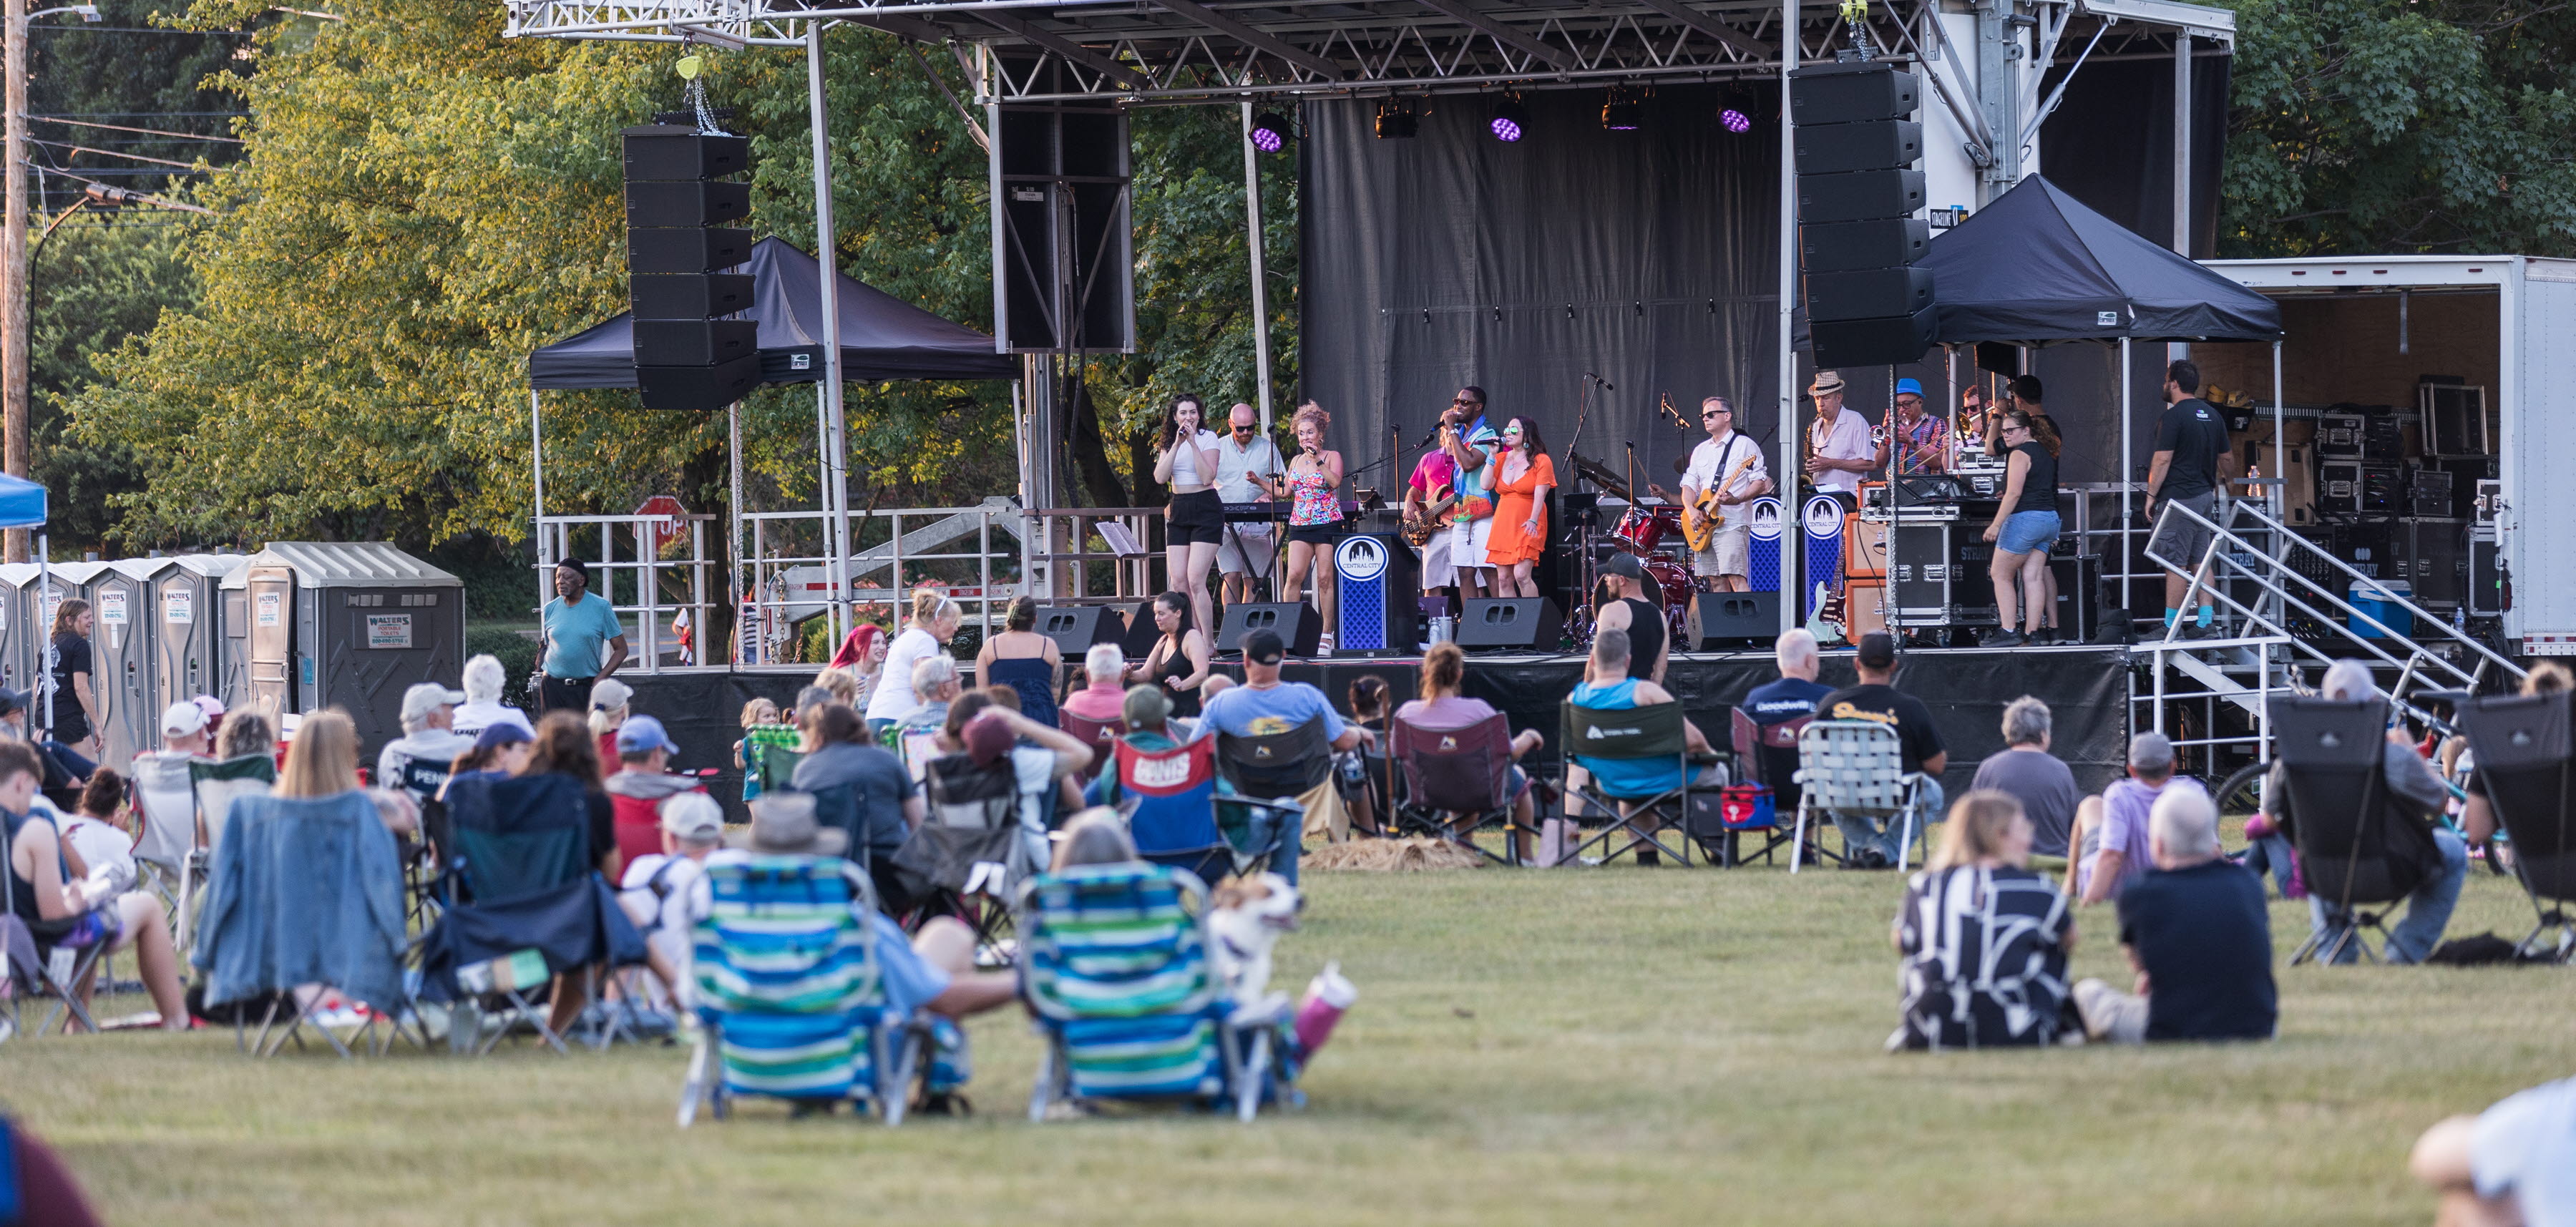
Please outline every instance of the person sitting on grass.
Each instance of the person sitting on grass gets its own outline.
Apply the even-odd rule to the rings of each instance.
[[[2080,802],[2070,843],[2073,854],[2067,869],[2068,889],[2088,906],[2115,899],[2152,867],[2149,824],[2150,811],[2167,791],[2206,791],[2198,781],[2175,775],[2176,753],[2169,738],[2153,730],[2133,737],[2128,756],[2128,778],[2113,782],[2105,792]]]
[[[2034,852],[2058,858],[2068,854],[2070,829],[2081,795],[2066,764],[2049,753],[2052,719],[2047,704],[2026,694],[2009,703],[2003,715],[2002,732],[2007,749],[1980,762],[1971,787],[2006,792],[2020,800],[2034,828]]]
[[[1463,696],[1464,654],[1456,643],[1443,641],[1432,645],[1420,665],[1419,697],[1400,706],[1394,719],[1426,732],[1452,731],[1478,725],[1498,714],[1487,701]],[[1518,857],[1525,862],[1529,858],[1528,833],[1534,826],[1531,781],[1516,762],[1542,744],[1544,735],[1533,729],[1524,729],[1510,738],[1510,754],[1515,763],[1508,767],[1512,831]],[[1459,824],[1473,823],[1475,815],[1458,815]]]
[[[2576,1220],[2576,1077],[2529,1088],[2500,1100],[2476,1116],[2452,1116],[2432,1126],[2415,1143],[2408,1163],[2413,1174],[2440,1195],[2436,1227],[2563,1227]]]
[[[1911,877],[1892,935],[1901,960],[1902,1021],[1887,1043],[1888,1050],[2048,1045],[2057,1041],[2068,991],[2067,966],[2077,939],[2069,902],[2047,878],[2026,867],[2034,831],[2018,800],[1997,791],[1971,791],[1962,796],[1941,825],[1941,838],[1924,869]]]
[[[1592,780],[1598,779],[1606,796],[1651,798],[1684,786],[1683,766],[1671,758],[1615,759],[1573,755],[1567,769],[1565,791],[1566,817],[1551,821],[1542,838],[1538,864],[1559,864],[1579,842],[1575,826],[1585,808],[1581,790]],[[1577,708],[1595,711],[1621,711],[1675,703],[1673,696],[1656,683],[1631,676],[1631,643],[1627,631],[1613,629],[1597,631],[1584,682],[1574,687],[1567,700]],[[1694,760],[1712,755],[1711,745],[1694,721],[1682,721],[1687,754]],[[1652,844],[1637,847],[1638,864],[1651,866],[1660,860]],[[1629,806],[1621,802],[1623,818]],[[1709,780],[1704,768],[1701,783]]]
[[[2122,944],[2136,977],[2134,994],[2122,994],[2095,978],[2076,984],[2073,997],[2088,1036],[2098,1042],[2131,1044],[2154,1040],[2265,1039],[2274,1035],[2278,997],[2271,970],[2269,925],[2260,878],[2221,856],[2215,805],[2204,791],[2167,790],[2154,803],[2150,821],[2153,868],[2121,892],[2118,906]]]

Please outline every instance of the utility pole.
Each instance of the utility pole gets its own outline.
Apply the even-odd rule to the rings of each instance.
[[[0,471],[22,478],[28,476],[31,451],[28,394],[30,384],[26,175],[25,166],[28,18],[27,0],[0,0],[5,16],[5,52],[0,52],[0,69],[5,71],[5,157],[5,213],[0,215],[0,420],[5,445],[0,447]],[[10,563],[29,561],[29,535],[26,529],[9,529],[0,551]]]

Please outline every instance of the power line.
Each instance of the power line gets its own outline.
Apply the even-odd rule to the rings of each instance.
[[[28,116],[32,119],[44,119],[50,122],[72,126],[154,135],[179,139],[213,141],[238,144],[246,144],[242,139],[215,135],[184,133],[122,125],[107,124],[46,116]]]
[[[40,138],[28,137],[24,139],[33,144],[69,150],[75,154],[84,152],[168,166],[192,171],[196,169],[196,163],[157,158],[83,145],[44,140]]]
[[[184,111],[139,112],[94,111],[80,112],[30,113],[29,118],[102,117],[106,116],[125,117],[249,117],[249,112]]]

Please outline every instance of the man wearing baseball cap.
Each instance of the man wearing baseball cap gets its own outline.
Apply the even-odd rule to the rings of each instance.
[[[1276,631],[1264,627],[1242,637],[1244,682],[1205,701],[1200,720],[1202,736],[1210,730],[1237,737],[1256,737],[1284,733],[1320,720],[1325,739],[1336,752],[1376,743],[1376,733],[1360,725],[1344,723],[1322,691],[1310,684],[1280,680],[1286,645]],[[1348,820],[1329,770],[1322,781],[1298,796],[1305,810],[1304,831],[1338,841],[1347,836]],[[1293,859],[1288,868],[1277,870],[1294,881]],[[1294,846],[1281,850],[1293,858]]]
[[[680,751],[659,720],[651,715],[630,715],[614,734],[620,769],[604,784],[615,814],[615,829],[621,858],[628,863],[661,849],[661,814],[668,801],[686,793],[703,791],[695,778],[667,772],[669,757]]]
[[[703,862],[725,842],[721,805],[702,793],[682,793],[662,803],[657,817],[659,851],[629,858],[619,882],[619,905],[646,940],[649,964],[672,1000],[686,1006],[691,1000],[688,970],[694,918],[691,891],[701,876]]]
[[[1855,657],[1859,683],[1833,692],[1817,703],[1818,720],[1861,720],[1890,726],[1899,734],[1904,771],[1928,775],[1920,831],[1943,818],[1947,806],[1940,779],[1947,762],[1946,748],[1928,709],[1919,699],[1896,690],[1897,655],[1893,638],[1883,631],[1862,636]],[[1902,836],[1901,819],[1879,820],[1835,816],[1855,864],[1868,868],[1894,867],[1899,851],[1897,842]]]
[[[386,745],[380,753],[374,779],[376,786],[404,791],[423,804],[434,798],[445,783],[454,759],[472,748],[474,740],[453,730],[454,706],[466,700],[465,693],[428,681],[406,689],[399,716],[404,735]]]
[[[1644,596],[1644,569],[1636,556],[1623,552],[1614,554],[1602,564],[1601,573],[1610,595],[1596,613],[1596,628],[1624,630],[1629,636],[1631,655],[1628,671],[1630,677],[1661,683],[1666,668],[1670,644],[1663,610]]]
[[[608,598],[588,594],[589,568],[580,558],[567,558],[555,567],[554,583],[558,596],[543,607],[543,648],[539,703],[541,710],[570,710],[577,713],[587,711],[591,689],[596,680],[610,676],[625,662],[629,649],[623,627]]]
[[[1817,490],[1856,495],[1863,476],[1886,465],[1889,446],[1883,441],[1873,442],[1871,424],[1861,414],[1844,406],[1845,382],[1836,370],[1817,371],[1809,391],[1815,402],[1815,416],[1808,438],[1806,473]]]

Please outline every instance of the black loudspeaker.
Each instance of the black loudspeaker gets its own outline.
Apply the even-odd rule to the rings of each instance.
[[[1138,603],[1123,613],[1124,625],[1122,651],[1131,660],[1140,660],[1149,655],[1155,642],[1161,635],[1154,616],[1155,602],[1149,599]]]
[[[625,130],[623,143],[624,179],[680,181],[718,178],[747,170],[750,141],[748,137],[704,134],[689,124],[639,126]]]
[[[992,152],[996,166],[992,225],[1018,256],[998,268],[994,286],[995,330],[1008,352],[1123,352],[1135,349],[1132,232],[1128,183],[1132,175],[1127,111],[1115,100],[1058,102],[998,105]],[[1012,82],[1027,81],[1029,94],[1079,95],[1084,89],[1060,58],[1016,50],[1001,53],[1000,74]]]
[[[1922,156],[1922,133],[1920,125],[1909,120],[1888,119],[1871,122],[1799,127],[1795,131],[1796,167],[1799,175],[1836,173],[1910,166]]]
[[[1455,640],[1462,649],[1507,648],[1552,652],[1557,649],[1563,628],[1563,615],[1554,602],[1545,598],[1517,597],[1467,600],[1456,628]]]
[[[1901,265],[1849,272],[1810,272],[1804,281],[1809,318],[1819,322],[1912,316],[1933,306],[1933,279],[1929,269]]]
[[[1913,74],[1896,71],[1885,63],[1865,62],[1820,64],[1791,72],[1791,114],[1794,125],[1847,124],[1910,118],[1919,108],[1919,81]]]
[[[733,267],[748,259],[755,237],[751,231],[734,229],[658,228],[629,231],[629,274],[699,274]]]
[[[1313,607],[1302,602],[1240,603],[1225,608],[1215,648],[1220,653],[1240,651],[1242,637],[1255,630],[1266,629],[1278,633],[1285,642],[1290,656],[1314,658],[1320,645],[1322,622],[1320,615]]]
[[[749,184],[693,181],[685,182],[628,182],[624,188],[628,226],[639,228],[691,228],[719,226],[747,218],[750,211]]]
[[[1820,368],[1846,368],[1911,363],[1917,361],[1932,343],[1934,309],[1927,308],[1913,315],[1874,319],[1810,322],[1810,340],[1815,363]]]
[[[1923,209],[1926,191],[1922,171],[1910,169],[1881,169],[1822,175],[1800,174],[1797,178],[1799,217],[1804,224],[1824,224],[1906,217]]]
[[[653,366],[710,366],[745,358],[757,358],[757,321],[698,319],[641,319],[633,321],[633,352]]]
[[[744,397],[761,382],[761,364],[755,355],[714,366],[639,366],[635,368],[643,408],[654,410],[687,411],[720,408]]]
[[[1053,640],[1065,662],[1078,664],[1092,645],[1102,643],[1121,643],[1126,633],[1127,627],[1115,607],[1092,605],[1059,607],[1042,605],[1037,608],[1035,631]]]
[[[1929,224],[1925,219],[1901,218],[1818,225],[1801,225],[1798,232],[1803,270],[1810,274],[1871,269],[1912,263],[1928,250]]]
[[[2057,585],[2057,624],[2062,642],[2091,640],[2100,630],[2102,611],[2100,573],[2100,557],[2096,555],[2051,557],[2049,566]]]
[[[1695,593],[1688,612],[1684,641],[1676,646],[1677,650],[1702,651],[1771,644],[1780,634],[1779,592],[1759,592]]]
[[[701,320],[748,310],[752,304],[754,278],[746,274],[721,273],[694,275],[637,275],[630,278],[630,296],[637,320]]]

